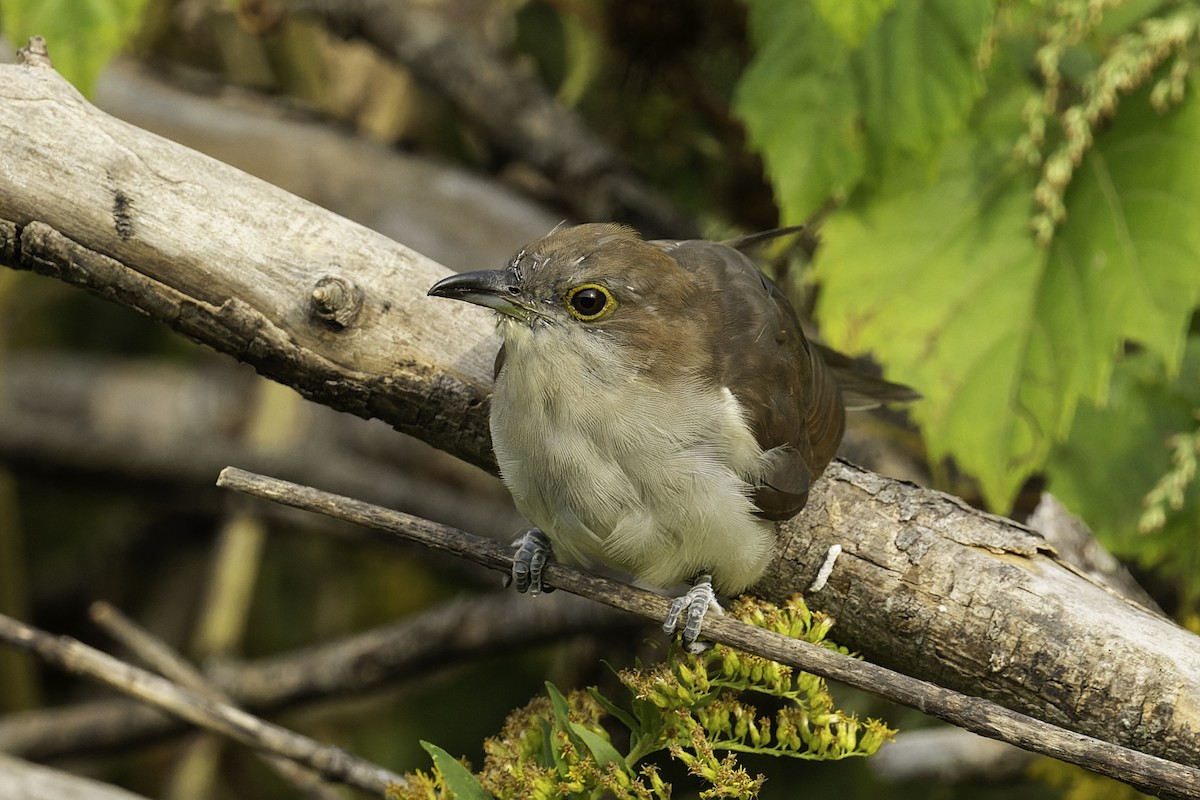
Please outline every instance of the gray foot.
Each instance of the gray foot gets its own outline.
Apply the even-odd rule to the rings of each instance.
[[[542,579],[543,569],[552,551],[551,543],[544,533],[537,528],[533,528],[515,539],[512,544],[516,551],[514,556],[511,577],[506,577],[505,585],[514,584],[519,592],[528,592],[533,595],[553,592],[553,587],[543,584]]]
[[[712,587],[710,575],[701,575],[684,595],[673,600],[663,627],[667,634],[673,633],[679,628],[682,616],[681,643],[686,651],[693,654],[702,653],[712,645],[697,641],[701,631],[703,619],[710,610],[719,615],[723,613]]]

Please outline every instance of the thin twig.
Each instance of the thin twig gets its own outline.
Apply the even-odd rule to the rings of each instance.
[[[212,700],[203,694],[183,688],[164,678],[124,662],[69,637],[53,635],[0,614],[0,639],[35,653],[46,662],[69,672],[87,677],[176,715],[202,728],[228,737],[253,748],[281,756],[310,767],[329,779],[350,785],[383,797],[389,785],[406,783],[403,777],[342,750],[265,721],[232,706]]]
[[[1180,797],[1200,798],[1200,770],[1067,730],[982,699],[969,696],[813,645],[725,617],[708,618],[703,632],[710,641],[732,646],[914,708],[974,732],[1079,765],[1130,784],[1143,791],[1168,792]],[[506,571],[511,567],[511,551],[503,545],[416,517],[314,489],[229,467],[218,476],[218,486],[392,533],[421,544],[443,550],[489,568]],[[549,564],[546,575],[551,586],[656,620],[666,617],[668,598],[560,564]]]
[[[209,682],[200,671],[163,641],[140,626],[109,603],[99,601],[91,605],[89,614],[93,621],[128,648],[145,664],[181,687],[201,694],[216,702],[235,705],[227,694]],[[324,785],[317,773],[283,757],[262,753],[259,757],[287,783],[305,795],[320,800],[340,800],[340,796]]]
[[[449,602],[390,624],[247,662],[219,660],[211,666],[212,678],[237,697],[252,698],[256,707],[273,708],[315,697],[367,691],[416,673],[504,653],[518,652],[538,644],[580,634],[596,635],[641,625],[643,621],[565,593],[548,595],[531,604],[526,597],[497,593]]]

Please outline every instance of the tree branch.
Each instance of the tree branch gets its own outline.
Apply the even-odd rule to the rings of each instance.
[[[0,796],[8,800],[46,800],[50,798],[74,800],[148,800],[142,795],[136,795],[126,790],[44,766],[31,763],[0,753]]]
[[[29,356],[6,352],[0,376],[0,458],[12,462],[189,486],[189,498],[215,494],[211,479],[225,464],[236,463],[258,472],[318,486],[450,524],[475,533],[515,532],[524,525],[499,480],[413,438],[396,436],[379,420],[364,420],[297,398],[290,412],[286,441],[266,445],[246,433],[253,415],[263,402],[265,384],[243,366],[211,360],[185,365],[164,359],[133,360],[40,351]]]
[[[917,781],[936,781],[939,785],[968,782],[995,782],[1013,780],[1024,774],[1036,756],[1001,742],[979,736],[959,728],[940,727],[900,732],[894,741],[874,755],[869,762],[870,771],[881,780],[894,783]]]
[[[186,689],[196,692],[217,703],[234,705],[226,693],[214,686],[192,665],[162,641],[131,620],[110,604],[100,601],[91,606],[89,613],[93,621],[136,654],[141,661],[167,679]],[[333,792],[322,782],[320,775],[284,757],[260,753],[263,762],[299,793],[314,800],[340,800],[340,795]]]
[[[338,748],[324,744],[260,719],[227,704],[211,699],[204,694],[182,688],[163,678],[123,662],[69,637],[52,635],[0,614],[0,640],[31,651],[50,664],[72,673],[85,676],[178,716],[205,729],[228,737],[256,749],[283,757],[304,765],[330,779],[351,785],[383,797],[389,785],[406,783],[404,778]]]
[[[857,659],[726,617],[711,616],[705,620],[704,637],[811,673],[840,681],[861,690],[921,710],[976,733],[1065,760],[1131,784],[1143,790],[1200,798],[1200,770],[1069,731],[976,697],[963,695]],[[218,485],[258,497],[389,532],[503,572],[511,570],[511,549],[495,542],[402,513],[230,467],[221,472]],[[664,620],[670,602],[666,597],[554,562],[547,567],[550,585],[653,620]]]
[[[572,636],[625,629],[640,622],[621,613],[561,592],[533,604],[516,594],[492,594],[453,601],[386,625],[283,653],[247,661],[227,658],[206,665],[206,677],[241,707],[259,713],[294,706],[307,700],[365,692],[439,669]],[[0,718],[0,750],[37,760],[127,745],[184,729],[180,722],[127,700],[102,700],[66,707],[24,712]]]
[[[4,64],[0,68],[0,144],[6,159],[0,182],[0,258],[5,265],[48,274],[160,320],[188,336],[230,354],[315,401],[365,417],[377,417],[405,432],[442,441],[442,449],[494,471],[486,419],[468,412],[487,405],[488,389],[462,377],[489,370],[495,347],[476,325],[484,317],[465,308],[426,313],[425,289],[445,274],[444,268],[392,241],[221,163],[113,119],[91,106],[51,68]],[[457,364],[460,372],[434,369],[435,364]]]

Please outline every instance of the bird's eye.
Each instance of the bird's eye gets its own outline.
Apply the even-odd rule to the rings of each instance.
[[[583,284],[570,289],[566,295],[566,304],[569,311],[576,319],[587,322],[599,320],[611,314],[617,305],[616,300],[606,288],[597,284]]]

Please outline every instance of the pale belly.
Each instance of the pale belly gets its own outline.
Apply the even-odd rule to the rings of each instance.
[[[497,384],[491,421],[493,442],[501,472],[521,512],[549,536],[560,559],[582,564],[598,561],[619,568],[654,586],[670,587],[709,572],[719,592],[738,593],[759,578],[771,559],[775,538],[774,523],[755,517],[749,480],[761,469],[762,452],[742,418],[736,401],[728,390],[682,385],[669,392],[657,389],[636,378],[588,386],[587,391],[575,391],[509,363]]]

